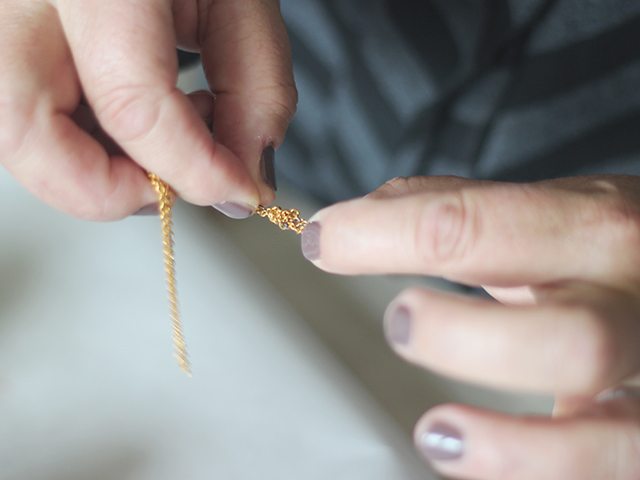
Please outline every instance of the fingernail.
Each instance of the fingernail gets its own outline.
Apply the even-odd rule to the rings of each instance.
[[[159,215],[159,208],[157,203],[153,203],[141,208],[132,215],[137,216],[154,216]]]
[[[464,452],[463,436],[459,430],[449,424],[441,422],[436,422],[430,428],[421,433],[417,438],[417,446],[421,453],[430,461],[440,461],[455,460],[461,458]]]
[[[263,151],[261,157],[260,164],[261,174],[263,179],[267,185],[275,191],[277,191],[276,179],[274,162],[275,160],[275,150],[273,146],[269,144]]]
[[[317,222],[310,222],[304,229],[301,235],[301,244],[302,252],[305,258],[310,261],[314,261],[320,258],[320,243],[321,225]]]
[[[407,306],[403,305],[396,305],[386,314],[384,322],[384,331],[388,342],[394,345],[405,346],[409,343],[411,332],[411,325],[412,323],[411,312]]]
[[[604,403],[622,398],[640,398],[640,390],[627,387],[614,387],[606,390],[596,395],[595,399],[596,403]]]
[[[254,210],[252,207],[247,204],[243,204],[231,202],[221,202],[212,206],[225,215],[233,219],[244,219],[249,217],[253,214]]]

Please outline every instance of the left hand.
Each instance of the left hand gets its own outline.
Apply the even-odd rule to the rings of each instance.
[[[147,207],[157,211],[157,197],[145,172],[156,172],[182,199],[197,205],[210,205],[235,218],[249,217],[259,203],[272,203],[275,194],[274,151],[282,142],[297,101],[287,35],[277,0],[1,0],[0,5],[0,42],[3,54],[0,83],[0,164],[33,194],[51,206],[79,218],[95,220],[117,220]],[[188,97],[175,86],[178,74],[176,47],[200,51],[205,74],[215,96],[201,92]]]
[[[393,348],[407,360],[449,376],[505,389],[553,394],[556,398],[554,417],[515,417],[461,405],[444,405],[433,408],[417,424],[415,437],[418,448],[441,473],[457,477],[475,479],[577,479],[640,480],[640,390],[632,387],[640,378],[640,177],[596,176],[554,180],[529,184],[509,184],[448,177],[396,178],[366,197],[328,207],[313,217],[302,238],[303,253],[321,269],[341,274],[414,273],[439,276],[465,284],[482,286],[499,302],[414,288],[402,293],[391,304],[385,316],[385,333]]]

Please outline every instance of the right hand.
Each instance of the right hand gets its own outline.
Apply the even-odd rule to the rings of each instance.
[[[437,470],[456,479],[575,479],[640,480],[640,216],[640,176],[604,175],[556,179],[533,183],[504,183],[449,177],[415,177],[394,179],[364,198],[332,205],[313,216],[302,234],[303,254],[322,270],[344,274],[421,274],[439,276],[469,285],[484,287],[498,302],[418,288],[408,289],[392,302],[385,316],[385,332],[393,349],[409,362],[453,378],[510,391],[526,391],[555,396],[555,417],[512,415],[459,404],[438,405],[424,415],[415,429],[416,445]]]
[[[270,203],[275,195],[260,161],[264,147],[280,145],[297,102],[287,37],[277,0],[141,0],[3,0],[0,6],[0,42],[3,46],[3,66],[0,72],[0,162],[33,194],[54,207],[80,218],[99,220],[119,219],[157,201],[144,170],[152,171],[169,183],[184,200],[200,205],[240,204],[248,214],[260,203]],[[189,98],[176,88],[177,70],[175,46],[200,51],[208,80],[217,100],[203,93]],[[200,117],[213,117],[215,140]]]

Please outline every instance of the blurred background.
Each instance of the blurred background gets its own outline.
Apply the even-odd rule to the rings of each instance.
[[[0,391],[0,480],[73,480],[258,479],[408,480],[437,478],[415,454],[410,436],[414,422],[431,406],[452,400],[517,413],[549,412],[550,399],[500,393],[447,380],[404,363],[385,345],[381,325],[384,307],[402,288],[417,284],[450,289],[446,284],[420,278],[383,277],[349,278],[324,274],[305,261],[300,252],[299,239],[259,218],[237,221],[226,219],[212,209],[192,207],[179,202],[174,211],[178,288],[193,377],[183,375],[172,358],[171,332],[167,311],[158,217],[134,217],[112,224],[87,223],[66,217],[35,200],[4,171],[0,170]],[[307,219],[322,204],[287,184],[285,174],[278,196],[279,205],[299,208]],[[207,86],[197,62],[181,73],[180,86],[187,92]],[[302,81],[300,111],[317,108]],[[283,147],[278,161],[282,165],[295,165],[295,151]]]

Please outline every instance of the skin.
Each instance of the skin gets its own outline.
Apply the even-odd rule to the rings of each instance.
[[[35,195],[52,206],[76,217],[94,220],[112,220],[122,218],[157,200],[144,173],[152,170],[171,185],[182,199],[201,206],[230,201],[254,207],[259,203],[270,203],[275,195],[261,178],[259,164],[261,153],[267,144],[280,145],[297,102],[287,39],[277,0],[82,0],[4,0],[0,4],[0,40],[4,46],[3,68],[0,74],[0,162]],[[216,98],[200,93],[190,99],[175,87],[177,78],[176,46],[201,52],[205,73]],[[202,117],[213,117],[215,141]]]
[[[401,293],[388,308],[384,324],[393,348],[407,361],[454,378],[508,390],[551,394],[557,399],[553,417],[516,417],[462,405],[440,405],[425,414],[416,425],[416,443],[431,426],[445,423],[462,433],[465,450],[459,459],[433,460],[434,467],[447,476],[469,479],[531,480],[580,478],[585,479],[633,480],[640,478],[640,389],[636,389],[640,374],[640,177],[594,176],[521,184],[487,182],[448,177],[396,178],[365,197],[328,207],[310,219],[319,224],[319,257],[313,261],[322,270],[342,274],[415,273],[442,277],[486,289],[497,301],[414,288]],[[405,342],[393,343],[392,318],[400,305],[410,313],[409,335]],[[610,388],[627,386],[612,395]]]

